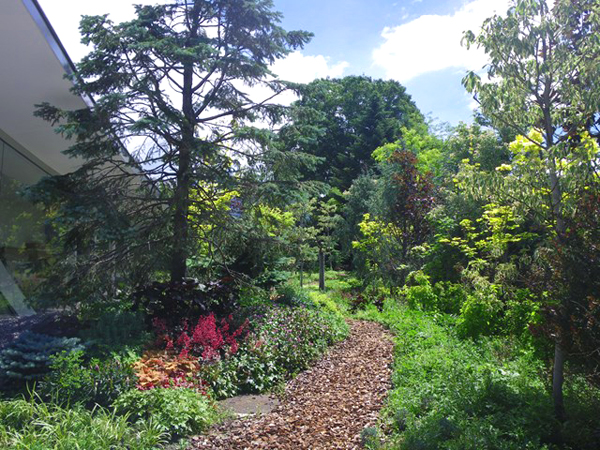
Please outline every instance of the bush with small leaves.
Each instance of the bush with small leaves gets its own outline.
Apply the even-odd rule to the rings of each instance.
[[[73,338],[57,337],[26,331],[12,344],[0,352],[0,389],[9,390],[21,387],[28,383],[32,383],[41,380],[45,374],[49,371],[53,355],[62,352],[79,351],[85,349],[79,338]]]
[[[307,291],[295,287],[289,284],[285,284],[278,288],[272,298],[274,302],[280,305],[294,307],[298,307],[315,308],[315,304],[309,297]]]
[[[376,449],[380,447],[378,432],[377,428],[373,427],[366,427],[361,431],[360,436],[361,442],[364,447],[371,449]]]
[[[97,320],[92,323],[88,329],[83,330],[80,334],[83,339],[97,346],[100,350],[107,351],[114,351],[120,348],[127,347],[139,347],[151,340],[151,334],[147,329],[144,316],[141,312],[121,311],[108,311],[101,315]]]

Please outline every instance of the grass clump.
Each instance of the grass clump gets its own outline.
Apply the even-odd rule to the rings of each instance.
[[[52,403],[43,403],[34,395],[30,400],[20,399],[0,402],[0,448],[19,450],[70,450],[75,449],[98,450],[115,449],[144,450],[156,448],[164,442],[166,436],[163,430],[151,420],[130,424],[127,415],[120,416],[113,412],[99,407],[91,411],[78,406],[64,408]]]

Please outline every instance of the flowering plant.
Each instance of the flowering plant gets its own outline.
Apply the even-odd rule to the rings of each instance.
[[[179,328],[173,331],[168,330],[165,322],[161,319],[156,319],[152,322],[159,337],[158,344],[163,345],[168,353],[178,353],[180,358],[186,359],[192,356],[199,357],[205,361],[217,360],[236,353],[239,348],[239,343],[248,333],[248,319],[236,330],[230,332],[232,316],[217,321],[213,313],[206,316],[201,316],[194,327],[190,327],[188,319],[184,320]]]

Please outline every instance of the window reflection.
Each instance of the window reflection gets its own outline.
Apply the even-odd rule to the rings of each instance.
[[[0,263],[4,267],[0,267],[0,314],[6,314],[10,312],[23,312],[23,298],[30,294],[32,290],[38,282],[35,273],[43,264],[45,257],[44,215],[43,210],[24,199],[20,192],[23,187],[34,183],[47,174],[46,172],[5,142],[0,139]]]

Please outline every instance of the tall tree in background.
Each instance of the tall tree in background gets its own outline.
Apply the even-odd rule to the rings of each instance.
[[[518,155],[530,161],[520,165],[521,169],[537,168],[538,180],[545,178],[544,186],[528,183],[536,179],[523,176],[521,185],[524,195],[511,201],[533,210],[548,228],[548,240],[556,240],[556,247],[567,242],[567,220],[576,213],[576,209],[570,207],[570,199],[592,175],[591,163],[598,156],[582,152],[578,143],[600,107],[600,6],[595,2],[581,2],[574,0],[558,0],[551,11],[545,0],[525,1],[518,0],[505,17],[495,16],[485,21],[479,36],[469,32],[465,35],[467,44],[483,47],[491,60],[487,68],[490,79],[485,83],[474,73],[468,74],[464,81],[466,88],[475,94],[483,112],[498,128],[509,127],[519,136],[520,148],[527,148]],[[554,336],[553,396],[556,416],[562,420],[565,416],[563,396],[564,366],[570,341],[569,328],[572,324],[569,316],[577,299],[567,294],[570,289],[562,289],[557,310],[557,331]]]
[[[294,105],[300,112],[289,127],[302,129],[301,139],[293,139],[297,134],[288,134],[289,138],[286,144],[291,148],[297,148],[323,159],[316,168],[316,175],[309,175],[342,192],[346,191],[357,177],[375,164],[370,154],[381,145],[397,141],[402,135],[402,128],[423,123],[423,118],[403,86],[392,80],[376,80],[363,76],[349,76],[341,79],[326,79],[316,80],[303,87],[300,91],[300,98]],[[307,134],[309,126],[313,132]]]
[[[95,99],[95,106],[89,110],[65,111],[48,104],[41,105],[37,114],[58,126],[57,131],[73,142],[67,153],[84,161],[83,167],[70,175],[46,179],[33,192],[34,198],[60,207],[60,229],[65,252],[69,254],[84,241],[92,245],[94,254],[82,259],[70,278],[71,283],[84,284],[87,278],[109,272],[106,267],[151,264],[143,269],[147,274],[161,264],[168,272],[172,281],[181,281],[186,275],[186,262],[197,237],[191,228],[191,215],[197,224],[214,214],[215,195],[222,196],[233,189],[254,166],[262,164],[272,135],[268,128],[252,125],[258,120],[268,124],[278,122],[285,113],[284,108],[274,103],[272,99],[289,85],[272,77],[269,67],[274,61],[307,43],[312,35],[303,31],[286,31],[278,25],[282,16],[275,11],[271,0],[186,0],[164,5],[136,7],[136,19],[115,25],[106,15],[84,17],[81,22],[82,42],[92,46],[92,52],[79,63],[75,93]],[[249,92],[250,88],[259,86],[271,94],[257,101]],[[134,158],[124,157],[121,142],[126,143]]]

